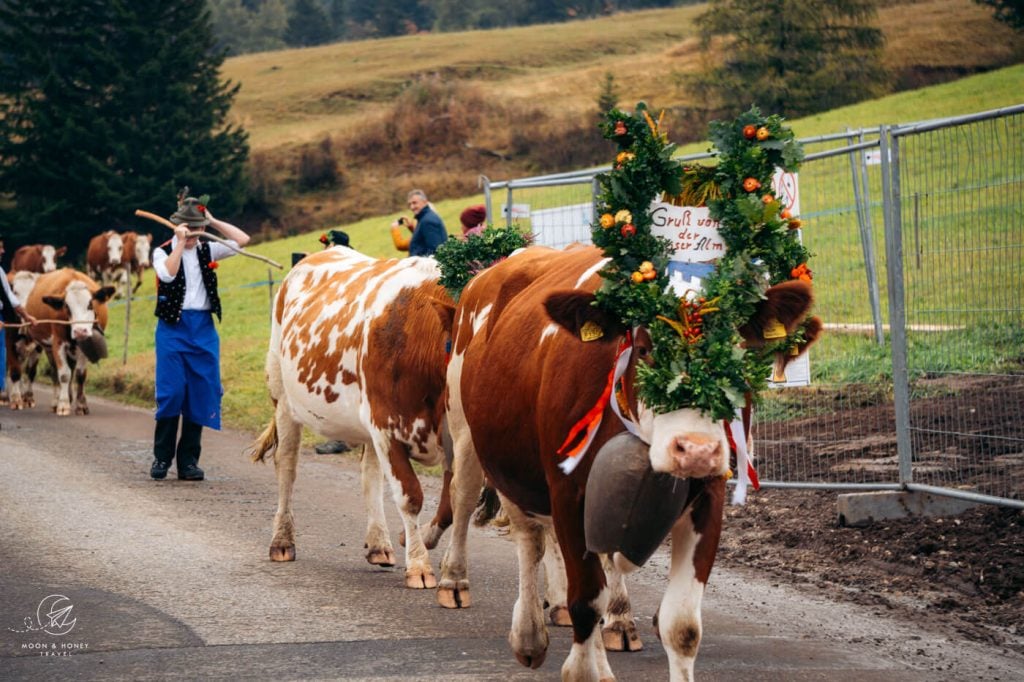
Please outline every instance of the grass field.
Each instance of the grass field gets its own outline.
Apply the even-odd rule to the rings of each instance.
[[[234,427],[254,429],[264,426],[272,413],[263,380],[263,362],[269,330],[270,293],[267,279],[280,279],[283,273],[251,259],[235,257],[219,270],[225,314],[221,331],[225,422]],[[799,137],[856,128],[962,114],[1020,103],[1024,78],[1024,66],[1017,66],[893,96],[790,122]],[[816,273],[820,312],[843,321],[870,322],[865,301],[860,246],[849,234],[849,218],[826,213],[810,216],[805,234],[812,251],[819,255],[810,265]],[[90,370],[90,387],[100,393],[124,395],[143,405],[152,405],[153,345],[153,276],[149,274],[133,303],[126,364],[122,365],[125,312],[123,301],[113,306],[108,333],[111,357]],[[815,373],[828,372],[868,382],[877,380],[888,362],[886,353],[865,338],[837,336],[826,341],[825,363],[815,363]],[[387,228],[397,213],[337,226],[349,232],[354,247],[374,257],[396,257]],[[292,253],[319,250],[318,231],[256,245],[252,250],[288,266]],[[979,367],[1010,344],[1023,342],[1018,329],[978,334],[967,340]],[[828,194],[843,181],[850,168],[839,163],[826,167],[820,178],[802,180],[802,187],[818,186],[815,192]],[[458,226],[457,214],[468,204],[482,201],[481,195],[436,202],[436,206],[451,231]],[[922,170],[922,182],[944,178],[959,183],[951,169]],[[876,250],[882,250],[881,215],[874,215]],[[1009,226],[1021,226],[1024,217],[1018,213],[1000,218]],[[981,290],[994,292],[1001,283],[990,280]],[[830,218],[847,227],[830,229]],[[683,151],[700,151],[707,145],[693,145]],[[980,150],[981,154],[997,154],[1000,150]],[[247,59],[270,59],[256,55]],[[164,229],[154,225],[155,234]]]

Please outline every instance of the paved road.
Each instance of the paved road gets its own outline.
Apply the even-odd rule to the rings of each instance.
[[[538,672],[518,666],[505,641],[515,589],[513,544],[492,529],[474,529],[470,535],[474,608],[453,612],[436,607],[433,592],[404,589],[401,569],[377,570],[362,560],[363,517],[355,458],[302,453],[294,505],[298,530],[298,562],[276,565],[266,559],[276,495],[273,466],[251,464],[242,452],[252,436],[236,432],[206,433],[202,463],[209,477],[203,483],[149,480],[151,413],[93,398],[89,417],[58,418],[42,408],[16,414],[0,407],[0,680],[277,679],[554,680],[570,644],[568,629],[554,630],[548,660]],[[1012,679],[1024,669],[1024,658],[945,639],[858,607],[831,603],[746,573],[716,568],[705,602],[705,637],[696,669],[702,680],[859,680]],[[662,591],[667,557],[659,552],[630,584],[646,647],[641,653],[610,655],[619,680],[665,680],[668,666],[649,625]],[[72,608],[64,627],[50,626],[57,634],[32,629],[38,608],[55,603]],[[389,503],[390,524],[396,541],[400,524]],[[427,485],[436,500],[436,480]]]

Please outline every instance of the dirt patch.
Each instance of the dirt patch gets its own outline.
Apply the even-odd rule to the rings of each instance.
[[[725,566],[747,566],[790,583],[860,604],[880,606],[955,638],[995,644],[1024,654],[1024,511],[984,504],[955,517],[915,518],[876,522],[862,529],[839,526],[835,491],[764,489],[750,495],[745,506],[728,508],[718,561]],[[961,481],[983,491],[993,470],[982,463],[1007,458],[1006,444],[1014,444],[1019,453],[1022,423],[1015,414],[1024,400],[1020,382],[995,386],[989,381],[947,386],[932,385],[933,397],[914,401],[911,417],[924,427],[913,442],[925,479],[931,466],[950,470],[954,461]],[[892,481],[897,465],[892,405],[868,405],[821,417],[774,424],[776,432],[786,432],[796,441],[806,440],[808,451],[818,456],[800,458],[800,473],[814,480],[836,480],[836,475],[858,470],[863,480]],[[773,471],[772,480],[786,480],[785,454],[777,443],[759,449],[763,470]],[[999,485],[1013,497],[1021,498],[1022,466],[999,470]],[[999,427],[998,451],[980,435],[993,433]],[[838,434],[834,444],[821,445],[820,433]],[[961,432],[952,438],[934,428]],[[971,415],[971,423],[964,427],[963,414]],[[808,468],[808,462],[820,462],[819,468]],[[955,418],[958,428],[949,428]]]

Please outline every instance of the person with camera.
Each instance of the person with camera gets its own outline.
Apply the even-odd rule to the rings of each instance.
[[[413,221],[402,217],[391,224],[391,234],[396,249],[409,252],[410,256],[433,256],[436,250],[448,237],[447,231],[441,218],[431,207],[423,190],[415,189],[410,192],[407,197],[409,207],[414,213]],[[407,229],[412,235],[404,235],[403,228]]]

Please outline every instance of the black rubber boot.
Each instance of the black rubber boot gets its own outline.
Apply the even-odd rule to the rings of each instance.
[[[156,420],[153,451],[154,457],[150,474],[153,479],[160,480],[165,478],[169,467],[175,456],[175,442],[177,435],[179,417],[160,418]]]
[[[181,436],[177,446],[177,461],[178,479],[183,480],[204,480],[204,472],[197,465],[201,452],[201,443],[202,425],[192,422],[186,418],[182,418]]]

